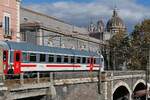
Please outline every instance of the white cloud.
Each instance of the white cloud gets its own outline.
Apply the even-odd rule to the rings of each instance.
[[[51,16],[55,16],[56,17],[77,25],[82,26],[87,26],[91,18],[98,20],[97,19],[103,18],[105,22],[111,17],[113,8],[114,2],[113,0],[98,0],[89,3],[73,2],[62,1],[60,2],[49,3],[37,4],[25,5],[25,7],[27,7],[36,11],[38,11],[47,14]],[[136,23],[140,20],[142,20],[146,17],[150,18],[150,14],[148,8],[149,7],[145,7],[136,3],[136,0],[118,0],[117,3],[116,3],[119,9],[118,12],[120,17],[127,23],[132,23],[132,24]]]

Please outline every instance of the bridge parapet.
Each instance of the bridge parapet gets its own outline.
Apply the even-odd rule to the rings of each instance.
[[[102,75],[101,77],[102,81],[118,80],[118,79],[122,80],[123,79],[128,79],[137,78],[141,78],[145,77],[145,71],[104,71],[106,72],[102,72],[101,76]]]
[[[107,75],[107,76],[111,76],[113,73],[113,76],[121,76],[128,75],[132,75],[145,74],[145,71],[141,70],[137,71],[139,70],[135,70],[133,71],[106,71]]]

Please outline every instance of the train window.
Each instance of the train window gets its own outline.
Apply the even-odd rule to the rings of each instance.
[[[49,55],[49,60],[50,64],[52,62],[54,62],[54,55]]]
[[[36,54],[34,53],[30,53],[30,61],[32,62],[36,62]]]
[[[3,51],[3,61],[6,61],[6,51]]]
[[[40,62],[45,62],[46,60],[46,55],[44,54],[40,54]]]
[[[96,64],[100,64],[101,63],[101,59],[100,58],[96,58]]]
[[[68,63],[68,56],[64,56],[64,63]]]
[[[101,58],[101,62],[103,62],[103,58]]]
[[[61,58],[63,58],[59,55],[57,55],[57,62],[60,63],[61,63]]]
[[[77,63],[80,63],[81,61],[80,57],[77,57]]]
[[[22,58],[22,62],[28,62],[28,54],[24,52],[22,54],[23,60]]]
[[[88,58],[88,63],[94,63],[95,65],[96,61],[96,58]]]
[[[73,56],[71,56],[71,63],[75,63],[75,57]]]
[[[88,58],[88,63],[91,63],[91,58]]]
[[[93,60],[93,63],[96,64],[96,58],[93,58],[94,62]]]
[[[18,53],[16,53],[16,61],[20,61],[20,54]]]
[[[82,63],[86,63],[86,57],[83,57],[82,59]]]

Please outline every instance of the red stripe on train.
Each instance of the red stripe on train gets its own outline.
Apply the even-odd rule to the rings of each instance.
[[[76,67],[80,67],[80,65],[45,65],[48,67],[62,67],[60,68],[65,67],[71,68]]]
[[[101,67],[101,65],[95,65],[92,67]],[[91,67],[89,65],[86,67]]]
[[[37,66],[32,64],[28,65],[24,64],[25,65],[21,65],[21,67],[35,67]]]

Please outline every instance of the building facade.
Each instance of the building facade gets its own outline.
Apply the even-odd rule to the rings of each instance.
[[[105,26],[102,20],[97,21],[97,22],[96,26],[92,21],[90,24],[88,28],[88,30],[90,34],[89,33],[90,36],[101,40],[105,40],[103,35],[104,35],[105,30]]]
[[[20,17],[21,23],[21,40],[24,41],[31,43],[37,44],[38,45],[42,45],[54,47],[68,48],[73,49],[81,50],[98,51],[100,50],[100,48],[99,44],[103,45],[103,41],[101,41],[98,39],[93,38],[89,36],[89,33],[87,29],[86,28],[82,28],[72,25],[69,24],[63,21],[53,17],[30,10],[25,8],[21,8],[21,19]]]
[[[0,40],[10,40],[19,41],[20,23],[20,0],[0,0]]]

